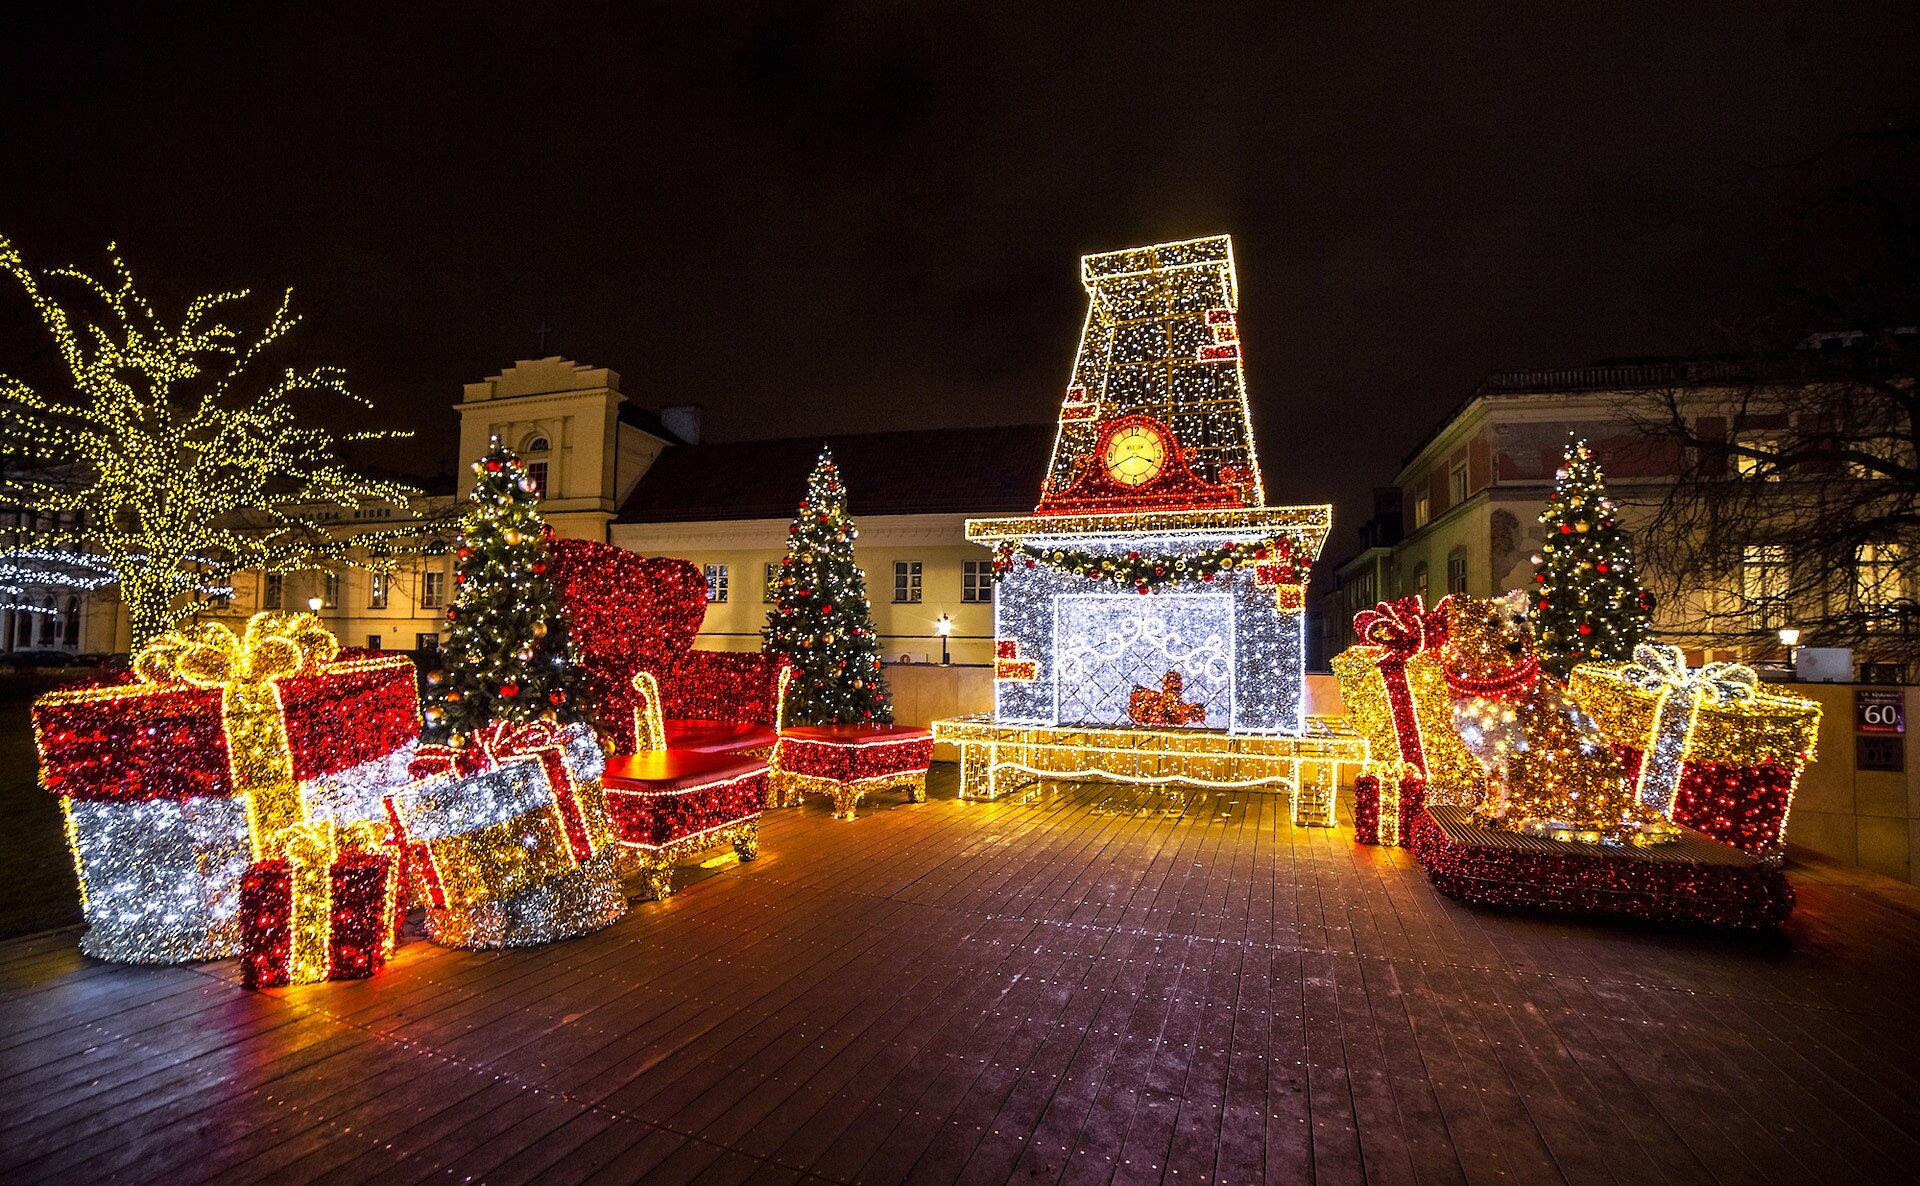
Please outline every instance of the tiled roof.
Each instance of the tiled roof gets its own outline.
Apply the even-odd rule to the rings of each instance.
[[[1040,484],[1047,472],[1056,428],[1054,424],[868,433],[676,446],[666,449],[643,476],[623,506],[618,522],[668,522],[791,517],[806,488],[806,481],[823,443],[830,445],[848,488],[850,512],[858,516],[927,513],[995,514],[1028,512],[1038,501]]]

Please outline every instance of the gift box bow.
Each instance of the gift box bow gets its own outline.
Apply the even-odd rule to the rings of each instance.
[[[1632,660],[1620,668],[1620,679],[1635,688],[1658,694],[1673,692],[1691,694],[1710,704],[1727,704],[1753,701],[1759,697],[1759,677],[1751,667],[1731,662],[1709,663],[1696,670],[1688,668],[1681,649],[1675,646],[1641,643],[1634,648]]]
[[[565,747],[568,738],[566,727],[548,722],[494,722],[471,734],[463,747],[433,744],[419,746],[409,766],[409,774],[417,780],[441,775],[469,776],[497,768],[510,759],[533,756],[543,749]]]
[[[1447,634],[1447,598],[1427,608],[1421,595],[1415,594],[1392,601],[1384,601],[1369,609],[1358,611],[1353,621],[1356,636],[1366,644],[1380,646],[1392,657],[1403,661],[1424,650],[1444,645]]]
[[[240,636],[221,623],[206,623],[189,630],[165,632],[146,645],[135,657],[131,667],[144,682],[154,684],[184,684],[200,688],[224,687],[230,684],[266,684],[323,666],[338,655],[338,642],[313,614],[255,613]]]

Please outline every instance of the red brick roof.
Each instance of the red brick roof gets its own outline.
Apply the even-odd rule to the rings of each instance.
[[[848,488],[850,512],[858,516],[927,513],[982,515],[1027,513],[1037,503],[1040,485],[1047,472],[1056,428],[1054,424],[903,431],[675,446],[667,448],[634,488],[617,518],[623,522],[668,522],[791,517],[806,488],[806,481],[823,444],[830,445]]]

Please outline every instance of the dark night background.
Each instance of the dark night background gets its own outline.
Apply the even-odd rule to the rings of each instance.
[[[1793,260],[1789,212],[1811,181],[1786,163],[1913,117],[1920,6],[1906,3],[1738,3],[1698,12],[1436,4],[1355,14],[1284,5],[675,4],[647,6],[613,26],[571,22],[532,4],[351,18],[300,5],[122,15],[54,5],[7,21],[8,67],[0,83],[0,227],[37,263],[100,266],[113,239],[152,286],[296,288],[316,358],[346,364],[385,422],[424,434],[399,460],[425,472],[453,463],[450,405],[461,387],[535,351],[535,327],[553,325],[550,350],[614,369],[644,403],[704,403],[711,438],[1052,420],[1084,311],[1080,253],[1227,230],[1236,238],[1249,375],[1270,499],[1339,503],[1330,558],[1351,550],[1370,486],[1390,481],[1402,455],[1490,369],[1725,348],[1722,327],[1769,309]],[[27,312],[14,294],[0,316],[16,338]]]

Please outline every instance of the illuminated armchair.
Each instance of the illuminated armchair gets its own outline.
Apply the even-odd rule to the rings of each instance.
[[[634,742],[636,751],[669,749],[703,753],[771,754],[783,725],[784,700],[794,671],[784,656],[761,653],[688,650],[676,659],[665,679],[646,669],[632,676]]]

